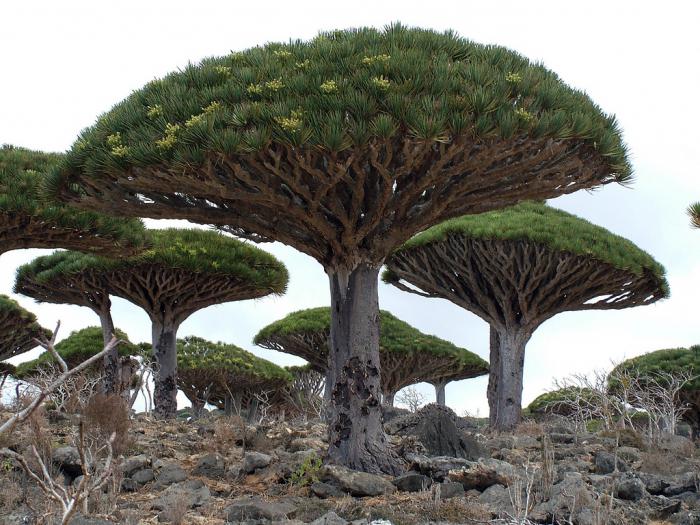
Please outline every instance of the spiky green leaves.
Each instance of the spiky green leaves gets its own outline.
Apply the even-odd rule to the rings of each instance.
[[[466,238],[500,241],[523,241],[546,246],[550,250],[591,257],[620,269],[629,271],[637,275],[647,271],[654,275],[658,281],[658,285],[668,296],[668,287],[663,266],[629,240],[623,238],[585,220],[540,202],[528,202],[508,208],[482,214],[465,216],[450,220],[435,226],[415,236],[403,245],[397,252],[407,253],[416,248],[443,242],[451,235],[462,236]],[[387,282],[391,282],[393,278],[390,268],[382,277]]]
[[[333,151],[366,144],[371,138],[386,138],[396,133],[432,141],[449,141],[464,134],[481,139],[521,136],[582,139],[602,154],[621,180],[628,178],[630,168],[615,120],[604,114],[584,93],[569,88],[553,73],[506,48],[476,44],[455,35],[393,25],[381,31],[368,28],[322,34],[309,42],[274,43],[216,58],[210,58],[152,82],[101,117],[95,125],[85,132],[69,154],[68,167],[91,174],[124,169],[129,166],[152,166],[163,163],[185,168],[199,163],[207,153],[243,154],[263,148],[272,141]],[[377,120],[388,117],[395,123],[392,131]]]
[[[700,201],[689,206],[687,212],[690,217],[691,221],[691,225],[695,228],[700,228]]]
[[[47,186],[50,179],[47,175],[64,157],[60,154],[39,152],[5,145],[0,148],[0,252],[22,248],[67,248],[106,253],[132,253],[143,243],[143,226],[139,220],[118,219],[92,212],[83,212],[48,198],[50,190]]]
[[[34,315],[23,308],[15,301],[4,295],[0,295],[0,360],[8,359],[13,356],[21,354],[37,346],[35,339],[50,337],[51,333],[38,324]]]

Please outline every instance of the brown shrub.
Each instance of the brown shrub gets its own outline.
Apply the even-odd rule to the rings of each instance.
[[[86,437],[90,440],[105,442],[114,431],[115,439],[113,445],[114,455],[123,454],[130,447],[130,441],[128,433],[131,423],[129,415],[129,409],[124,399],[117,395],[107,395],[98,392],[88,400],[81,412],[82,420],[85,425]]]
[[[525,436],[538,437],[544,435],[544,428],[543,424],[533,420],[529,419],[521,422],[513,431],[514,435]]]

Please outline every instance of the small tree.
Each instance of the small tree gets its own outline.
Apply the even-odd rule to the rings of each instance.
[[[201,62],[148,84],[99,119],[75,144],[52,183],[56,193],[82,207],[138,217],[177,218],[221,226],[231,233],[255,240],[279,240],[315,258],[328,273],[332,307],[331,344],[332,391],[329,460],[358,470],[395,472],[399,469],[391,454],[383,431],[380,401],[378,273],[386,257],[413,234],[452,217],[500,208],[530,198],[547,198],[613,182],[629,181],[630,169],[615,119],[603,113],[586,95],[563,84],[555,74],[509,50],[472,43],[451,32],[441,33],[392,25],[381,31],[366,28],[325,33],[308,42],[273,43]]]
[[[47,256],[38,257],[29,263],[22,266],[17,270],[14,293],[25,295],[33,298],[37,301],[60,304],[71,304],[90,308],[99,317],[104,345],[111,340],[115,330],[111,314],[111,301],[108,291],[108,286],[101,272],[90,271],[86,266],[92,259],[78,252],[60,251]],[[103,365],[103,392],[108,393],[115,393],[122,390],[118,383],[121,364],[116,347],[113,352],[106,354]]]
[[[195,312],[208,306],[225,302],[263,297],[272,293],[281,294],[286,290],[288,275],[285,266],[268,253],[244,243],[212,231],[167,229],[148,231],[148,240],[152,248],[137,256],[118,259],[110,259],[72,252],[70,265],[59,265],[43,272],[42,278],[53,281],[53,274],[58,274],[55,278],[76,280],[75,273],[85,276],[92,274],[95,281],[104,283],[108,293],[125,299],[144,309],[152,321],[152,346],[155,359],[154,394],[155,413],[158,417],[167,418],[174,417],[176,410],[177,378],[177,360],[176,334],[180,324]]]
[[[689,206],[687,212],[690,217],[691,221],[691,225],[695,228],[700,228],[700,201]]]
[[[4,145],[0,147],[0,254],[14,249],[37,248],[64,248],[121,255],[137,252],[143,241],[144,228],[140,220],[127,220],[109,217],[100,213],[83,211],[49,199],[46,192],[47,173],[61,161],[64,155],[40,152]]]
[[[683,419],[691,425],[696,436],[700,436],[700,344],[686,348],[680,348],[660,350],[642,355],[620,363],[611,374],[610,388],[615,391],[619,389],[619,383],[614,377],[624,374],[634,376],[638,385],[636,397],[643,410],[649,411],[646,407],[655,407],[652,411],[658,411],[662,429],[671,432],[675,430],[676,420]]]
[[[198,415],[205,404],[210,403],[224,409],[227,414],[238,413],[245,409],[250,421],[255,418],[257,399],[256,394],[268,391],[278,392],[293,379],[290,373],[273,363],[231,344],[211,342],[198,337],[191,336],[178,340],[178,370],[181,389],[192,403],[195,414]]]
[[[38,346],[37,339],[48,339],[52,333],[37,323],[35,315],[22,308],[17,302],[4,295],[0,295],[0,361],[28,351]]]
[[[669,295],[668,287],[662,266],[632,243],[584,220],[541,203],[524,203],[506,210],[451,220],[419,234],[394,253],[387,261],[386,281],[404,290],[424,296],[447,299],[481,317],[491,326],[490,378],[488,392],[491,426],[502,430],[514,428],[520,420],[525,346],[535,330],[546,320],[564,311],[617,309],[650,304]]]
[[[383,373],[381,387],[385,403],[392,404],[395,393],[406,386],[423,381],[437,382],[449,377],[464,379],[488,373],[488,364],[475,354],[432,335],[427,335],[385,311],[380,311],[380,361]],[[329,364],[329,341],[331,326],[331,308],[321,307],[294,312],[262,329],[254,338],[254,343],[262,347],[295,355],[308,361],[314,369],[326,375],[326,400],[330,394],[328,386],[333,383],[332,377],[333,369]]]

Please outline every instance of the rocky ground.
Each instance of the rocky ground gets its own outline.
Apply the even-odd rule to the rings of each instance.
[[[480,432],[474,421],[456,416],[451,410],[429,404],[415,415],[392,409],[386,413],[386,429],[398,454],[406,462],[406,474],[393,478],[355,472],[340,467],[322,465],[326,428],[318,421],[279,422],[254,426],[246,424],[239,418],[213,414],[196,421],[179,420],[163,423],[138,415],[128,431],[115,480],[91,499],[89,516],[76,516],[75,524],[141,523],[210,524],[238,523],[255,524],[275,523],[331,525],[354,524],[487,523],[520,524],[532,523],[593,525],[620,524],[700,524],[700,449],[688,439],[677,435],[651,445],[634,431],[573,434],[563,423],[525,423],[512,435],[491,435]],[[37,523],[38,517],[51,509],[41,491],[10,461],[2,462],[0,472],[0,525]],[[51,437],[45,444],[54,468],[70,485],[81,473],[77,450],[70,445],[75,421],[56,416],[44,431]],[[25,450],[31,436],[17,432],[6,445]]]

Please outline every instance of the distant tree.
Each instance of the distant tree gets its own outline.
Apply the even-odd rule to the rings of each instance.
[[[77,366],[103,350],[104,346],[101,327],[91,326],[73,332],[66,338],[55,344],[55,348],[59,355],[71,369]],[[44,352],[36,359],[19,364],[16,369],[15,375],[18,379],[28,380],[42,368],[56,365],[55,358],[48,352]],[[120,341],[118,348],[119,355],[126,357],[138,355],[138,347],[130,342],[127,335],[117,328],[113,333]],[[86,372],[99,374],[103,372],[101,367],[96,365],[89,368]]]
[[[447,299],[481,317],[491,326],[490,377],[488,392],[491,425],[498,429],[511,429],[520,421],[525,347],[534,331],[546,320],[564,311],[617,309],[650,304],[669,295],[664,268],[650,256],[630,242],[584,220],[541,203],[524,203],[504,210],[454,219],[434,227],[412,238],[388,259],[384,280],[406,291],[424,296]]]
[[[255,395],[267,391],[276,392],[293,380],[291,374],[282,368],[234,345],[220,342],[216,343],[197,337],[192,336],[177,340],[179,385],[192,404],[194,413],[198,416],[206,403],[213,404],[225,410],[227,414],[246,412],[250,420],[254,419],[257,409],[258,399]]]
[[[137,256],[111,259],[72,252],[69,265],[57,265],[42,272],[42,278],[47,282],[71,281],[86,285],[88,279],[104,283],[109,294],[123,298],[142,308],[150,317],[152,324],[152,346],[155,359],[154,392],[155,415],[162,418],[174,417],[176,410],[177,380],[177,361],[176,334],[180,324],[196,311],[211,305],[284,293],[287,285],[288,274],[284,265],[268,253],[242,242],[213,231],[167,229],[163,230],[147,230],[150,249]]]
[[[33,248],[63,248],[120,255],[135,253],[143,242],[144,229],[141,221],[114,218],[98,213],[79,210],[48,198],[46,184],[48,178],[47,174],[64,156],[60,154],[38,152],[3,144],[0,148],[0,253],[16,249]]]
[[[684,410],[681,417],[692,426],[696,436],[700,436],[700,345],[695,345],[688,348],[679,348],[659,350],[635,357],[621,363],[611,372],[611,378],[626,373],[633,373],[639,383],[639,390],[649,390],[652,383],[668,390],[674,382],[673,378],[687,378],[678,390],[676,402],[680,404]],[[611,381],[610,387],[615,390],[616,384]]]
[[[17,302],[4,295],[0,295],[0,361],[26,352],[38,346],[36,339],[51,338],[51,332],[40,326],[37,322],[35,315],[22,308]]]
[[[700,201],[689,206],[687,212],[691,219],[691,225],[695,228],[700,228]]]
[[[397,400],[401,404],[408,408],[412,413],[416,413],[425,403],[425,396],[414,386],[409,386],[409,387],[402,389],[399,394]]]
[[[406,386],[423,381],[440,383],[448,378],[463,379],[474,377],[488,373],[488,364],[475,354],[432,335],[427,335],[385,311],[380,311],[380,360],[382,371],[381,390],[386,403],[392,404],[395,393]],[[294,312],[262,329],[254,338],[254,343],[262,347],[295,355],[308,361],[314,369],[326,375],[326,385],[332,384],[333,369],[328,363],[331,316],[330,308],[322,307]],[[327,389],[326,398],[330,395]]]
[[[605,114],[582,92],[569,88],[555,74],[503,47],[474,44],[453,34],[392,25],[381,31],[366,28],[325,33],[308,42],[273,43],[205,61],[151,82],[112,109],[81,135],[59,170],[51,187],[64,198],[86,208],[139,217],[183,219],[220,226],[243,238],[281,241],[315,258],[328,273],[333,316],[331,333],[333,369],[329,461],[364,471],[398,472],[399,468],[388,447],[381,420],[378,308],[378,273],[386,257],[413,234],[452,217],[495,209],[527,199],[553,197],[581,189],[629,180],[630,168],[615,119]]]
[[[41,256],[22,266],[17,271],[13,293],[25,295],[33,298],[37,301],[59,304],[71,304],[90,308],[99,317],[104,346],[110,341],[114,332],[114,326],[111,314],[111,302],[108,290],[108,284],[103,271],[91,271],[92,258],[84,256],[81,252],[59,251],[47,256]],[[122,365],[128,365],[128,362],[120,361],[117,346],[105,355],[103,363],[104,374],[103,381],[103,392],[114,393],[125,390],[118,382]]]

